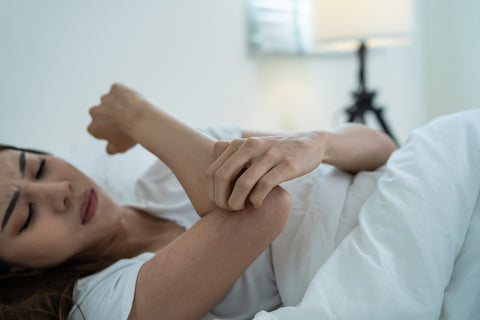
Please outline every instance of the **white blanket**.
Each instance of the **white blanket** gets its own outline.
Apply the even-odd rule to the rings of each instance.
[[[480,207],[479,199],[480,181],[480,110],[473,110],[439,118],[427,125],[414,131],[403,147],[393,154],[385,167],[375,173],[359,173],[349,188],[339,219],[332,216],[311,217],[312,211],[304,211],[305,217],[294,215],[293,222],[272,245],[274,265],[280,292],[286,306],[270,313],[262,311],[256,315],[255,320],[294,319],[473,319],[480,314]],[[335,235],[325,233],[324,225],[334,226]],[[323,249],[322,244],[326,244],[329,249]]]

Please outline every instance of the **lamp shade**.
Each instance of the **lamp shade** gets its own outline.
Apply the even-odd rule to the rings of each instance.
[[[350,44],[355,46],[351,49],[358,47],[358,41],[364,41],[370,46],[391,45],[404,42],[413,31],[414,27],[414,0],[312,0],[312,26],[313,30],[311,43],[318,48],[325,48],[336,45],[340,48],[342,43],[346,50]]]

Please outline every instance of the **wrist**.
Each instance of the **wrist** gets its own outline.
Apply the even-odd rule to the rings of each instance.
[[[151,120],[155,112],[156,108],[150,103],[146,100],[142,99],[137,102],[137,106],[131,109],[130,112],[126,118],[124,124],[124,129],[132,138],[136,139],[141,133],[144,129],[147,124],[149,119]]]
[[[328,164],[331,160],[332,139],[332,135],[334,135],[334,133],[324,130],[319,130],[314,132],[316,140],[318,151],[321,155],[321,163],[326,163]]]

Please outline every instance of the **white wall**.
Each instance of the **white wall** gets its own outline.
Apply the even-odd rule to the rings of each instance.
[[[425,100],[429,118],[461,110],[473,108],[480,108],[480,34],[480,0],[460,0],[456,1],[446,0],[423,0],[423,34],[425,46],[424,62],[425,82]]]
[[[88,108],[96,103],[112,82],[119,81],[135,88],[157,105],[191,125],[236,124],[250,128],[270,130],[305,130],[317,128],[328,128],[342,121],[340,116],[344,107],[351,103],[350,92],[355,88],[357,64],[354,55],[314,57],[251,57],[247,51],[244,0],[184,0],[166,1],[144,0],[89,0],[75,1],[53,0],[6,0],[0,3],[0,142],[50,149],[91,141],[85,129],[89,121]],[[426,121],[427,115],[424,106],[423,86],[422,49],[418,40],[413,46],[384,49],[370,54],[368,64],[368,84],[379,91],[377,102],[387,107],[386,115],[399,139],[404,140],[410,131]]]

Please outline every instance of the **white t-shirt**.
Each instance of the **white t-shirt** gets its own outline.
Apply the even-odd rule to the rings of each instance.
[[[142,265],[155,255],[147,252],[130,259],[122,259],[100,272],[78,281],[74,289],[73,297],[82,310],[75,306],[70,313],[69,320],[83,319],[82,312],[86,319],[104,320],[119,319],[124,320],[128,318],[133,301],[137,276]],[[269,246],[255,261],[235,283],[219,302],[201,320],[220,319],[245,319],[252,318],[259,310],[273,310],[281,306],[281,301],[276,284],[272,264],[271,249]],[[170,170],[158,160],[151,167],[138,181],[135,190],[136,199],[122,204],[136,207],[156,216],[168,219],[188,229],[196,222],[199,218],[179,182]],[[240,130],[227,132],[213,133],[217,138],[232,139],[240,136]]]

